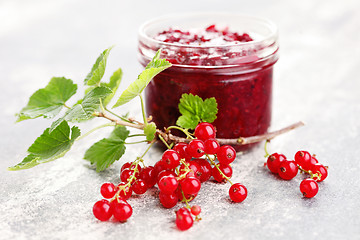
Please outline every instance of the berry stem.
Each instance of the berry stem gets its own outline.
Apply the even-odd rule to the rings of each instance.
[[[267,149],[267,144],[271,141],[267,139],[265,142],[264,147],[265,153],[264,157],[267,158],[269,155],[270,157],[270,155]]]
[[[185,202],[186,206],[186,209],[187,207],[190,211],[191,209],[191,207],[188,202],[192,200],[191,197],[189,201],[185,196],[184,192],[181,190],[181,192],[183,197],[184,198],[180,201]]]
[[[311,170],[308,171],[304,169],[300,166],[298,164],[298,168],[301,172],[309,174],[311,178],[315,180],[316,178],[316,180],[320,180],[322,175],[321,173],[317,173],[313,174]]]
[[[205,154],[207,158],[208,158],[212,165],[216,167],[216,168],[223,177],[232,185],[233,185],[232,181],[222,172],[218,166],[214,161],[213,158],[212,160],[208,154]]]
[[[149,142],[146,140],[141,140],[143,141],[130,142],[126,142],[123,144],[136,144],[140,143]]]
[[[117,125],[112,122],[108,123],[107,123],[94,128],[90,130],[86,133],[77,138],[76,141],[80,140],[86,137],[95,131],[102,128],[110,126],[114,126]]]
[[[110,110],[109,109],[105,107],[105,110],[111,114],[119,118],[120,119],[129,123],[132,123],[132,121],[115,113]]]
[[[176,126],[171,126],[167,128],[166,127],[166,132],[168,132],[168,130],[172,129],[176,129],[182,131],[185,135],[186,133],[187,138],[190,139],[194,139],[194,137],[189,133],[187,129],[184,129],[180,127]]]
[[[158,135],[159,138],[164,144],[168,149],[172,149],[171,148],[161,135]]]

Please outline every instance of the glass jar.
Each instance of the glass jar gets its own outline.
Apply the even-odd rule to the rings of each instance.
[[[184,14],[158,18],[147,22],[140,28],[138,49],[140,63],[145,67],[158,49],[162,49],[162,57],[166,58],[169,54],[186,53],[185,56],[198,56],[198,59],[207,59],[212,61],[202,61],[176,64],[156,76],[150,83],[145,91],[146,110],[148,115],[152,116],[154,121],[159,128],[175,125],[176,121],[180,114],[177,107],[182,94],[189,93],[205,98],[215,97],[217,101],[219,110],[214,125],[217,130],[217,138],[233,138],[253,136],[265,133],[270,125],[271,117],[273,66],[278,59],[278,35],[276,26],[271,22],[261,18],[231,14],[217,13],[204,13],[200,14]],[[241,43],[230,42],[224,45],[211,45],[197,46],[159,41],[153,38],[159,33],[171,27],[181,29],[203,29],[212,24],[224,27],[228,26],[231,31],[241,33],[247,33],[252,37],[253,41]],[[252,145],[236,146],[237,151],[249,149]]]

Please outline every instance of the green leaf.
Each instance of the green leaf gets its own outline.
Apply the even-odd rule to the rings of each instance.
[[[107,87],[112,90],[112,93],[110,94],[105,98],[104,97],[103,104],[105,106],[107,106],[115,94],[120,84],[122,77],[123,74],[121,68],[117,69],[110,78],[110,81],[107,83],[100,82],[100,86]]]
[[[197,95],[187,94],[183,94],[180,100],[179,106],[179,110],[182,115],[178,119],[176,123],[178,126],[189,129],[194,129],[200,121],[212,123],[216,119],[216,115],[218,111],[217,107],[217,103],[215,98],[209,98],[204,101]]]
[[[140,74],[136,80],[130,84],[130,85],[121,95],[114,106],[112,107],[114,108],[124,104],[128,102],[134,98],[140,95],[145,88],[149,83],[151,79],[164,70],[170,67],[171,65],[172,64],[164,59],[159,59],[160,53],[160,49],[146,67],[144,71]]]
[[[99,83],[103,76],[105,72],[106,64],[108,56],[112,48],[112,47],[109,48],[103,51],[97,59],[90,72],[86,77],[84,81],[85,84],[89,86],[96,85]]]
[[[42,163],[52,161],[65,155],[66,152],[69,151],[76,138],[80,137],[80,130],[75,126],[70,129],[69,125],[66,121],[62,121],[51,133],[49,128],[47,128],[40,137],[38,137],[32,145],[28,148],[29,155],[24,158],[22,162],[14,166],[7,168],[12,171],[21,170],[31,168]]]
[[[75,94],[77,90],[77,85],[72,82],[72,80],[61,77],[53,77],[45,88],[40,89],[33,94],[30,98],[27,106],[22,109],[19,114],[17,114],[18,117],[17,122],[28,119],[34,119],[40,117],[48,118],[52,118],[58,114],[64,106],[65,102],[71,98]]]
[[[96,168],[97,172],[103,171],[117,160],[119,160],[124,153],[126,148],[125,145],[125,139],[129,136],[129,131],[123,126],[117,126],[107,139],[105,138],[97,142],[90,147],[86,152],[84,158],[85,159],[91,162],[91,164],[96,164]]]
[[[147,141],[151,141],[155,138],[156,128],[156,124],[153,122],[152,122],[148,124],[144,127],[144,133],[146,136]]]
[[[93,114],[95,111],[99,110],[100,104],[100,99],[105,99],[108,95],[112,93],[112,91],[107,87],[96,87],[86,94],[82,100],[81,100],[77,103],[70,109],[66,112],[64,116],[53,123],[51,127],[50,131],[52,131],[64,120],[71,122],[79,122],[83,121],[88,120],[94,117]]]

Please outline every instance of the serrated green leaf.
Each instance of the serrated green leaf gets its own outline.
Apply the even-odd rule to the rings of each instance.
[[[96,164],[96,170],[99,172],[104,170],[112,164],[117,160],[119,160],[124,153],[126,148],[125,145],[125,139],[129,136],[129,131],[123,126],[117,126],[107,139],[105,138],[97,142],[90,147],[86,152],[84,158],[85,159],[91,162],[91,164]]]
[[[38,137],[32,145],[28,148],[29,155],[24,158],[22,162],[14,166],[7,168],[12,171],[26,169],[31,168],[42,163],[52,161],[65,155],[66,152],[69,151],[76,138],[80,137],[80,130],[75,126],[70,129],[69,125],[66,121],[62,121],[51,133],[49,128],[47,128],[40,137]]]
[[[85,84],[89,86],[96,85],[99,83],[103,76],[105,72],[106,64],[108,56],[110,52],[113,47],[111,47],[109,48],[104,50],[97,59],[90,72],[86,77],[84,81]]]
[[[153,122],[152,122],[148,124],[144,127],[144,133],[146,136],[147,141],[151,141],[155,138],[156,128],[156,124]]]
[[[110,82],[106,83],[101,82],[100,85],[101,86],[107,87],[112,90],[112,93],[110,94],[105,98],[104,97],[103,104],[105,106],[107,106],[115,94],[121,82],[122,76],[123,74],[121,68],[117,69],[110,78]]]
[[[197,95],[189,94],[183,94],[181,98],[178,106],[179,110],[182,115],[178,118],[177,123],[178,126],[189,129],[194,129],[200,121],[212,123],[216,119],[216,115],[218,111],[217,107],[217,103],[215,98],[209,98],[204,101]]]
[[[40,89],[33,94],[30,98],[27,106],[23,108],[17,116],[18,116],[17,122],[28,119],[32,119],[40,117],[48,118],[52,118],[58,114],[64,106],[65,102],[71,98],[75,94],[77,90],[77,86],[72,80],[61,77],[53,77],[45,88]]]
[[[70,109],[66,112],[64,116],[53,123],[50,129],[50,131],[52,131],[64,120],[71,122],[79,122],[83,121],[88,120],[94,117],[93,114],[95,111],[99,110],[100,103],[100,99],[104,99],[105,98],[110,94],[113,92],[107,87],[96,87],[86,94],[82,100],[77,103]]]
[[[136,80],[130,84],[130,85],[121,95],[114,106],[112,107],[114,108],[124,104],[128,102],[134,98],[140,95],[145,88],[149,83],[151,79],[164,70],[170,67],[171,65],[172,64],[164,59],[159,59],[160,53],[160,49],[146,67],[144,71],[140,74]]]
[[[200,120],[198,117],[198,116],[185,115],[181,115],[177,120],[176,124],[181,127],[187,129],[195,129]]]
[[[210,123],[214,122],[217,117],[216,114],[217,116],[218,111],[216,99],[213,97],[211,98],[209,98],[205,99],[202,105],[201,121]]]

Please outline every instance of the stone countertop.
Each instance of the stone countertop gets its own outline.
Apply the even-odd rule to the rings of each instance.
[[[360,2],[355,0],[333,1],[234,1],[182,1],[175,6],[171,1],[87,1],[4,0],[0,2],[0,73],[0,102],[2,111],[0,149],[2,160],[0,164],[0,239],[157,239],[161,238],[176,239],[360,239],[360,162],[358,158],[360,154],[360,81],[358,74],[360,63]],[[167,13],[194,11],[228,11],[263,16],[273,20],[279,27],[281,48],[280,59],[275,67],[273,105],[273,130],[301,120],[307,123],[305,127],[279,137],[271,142],[270,149],[292,157],[297,150],[305,149],[317,154],[319,160],[330,167],[328,179],[319,185],[319,193],[314,199],[303,199],[299,191],[299,184],[304,176],[298,176],[291,181],[282,181],[263,167],[264,153],[262,146],[237,157],[234,167],[234,181],[244,183],[249,191],[248,198],[241,204],[230,203],[227,193],[229,185],[205,183],[199,195],[193,202],[202,206],[202,222],[196,223],[189,231],[180,232],[175,228],[173,211],[160,207],[155,190],[129,200],[134,210],[133,217],[125,224],[97,221],[92,215],[92,205],[100,199],[99,188],[104,181],[118,181],[119,161],[101,174],[96,173],[87,161],[82,160],[84,151],[93,143],[109,132],[103,131],[75,144],[70,152],[64,158],[23,171],[9,172],[6,168],[19,162],[26,154],[26,149],[51,122],[41,119],[14,124],[14,114],[26,104],[30,95],[37,89],[45,86],[52,76],[65,76],[71,78],[77,83],[81,83],[99,53],[112,44],[117,44],[109,58],[106,77],[119,66],[124,69],[124,80],[121,86],[122,91],[142,69],[136,58],[137,44],[137,30],[141,23],[153,17]],[[123,160],[130,161],[146,147],[129,147]],[[140,111],[135,100],[123,109],[133,116],[139,116]],[[150,165],[162,156],[160,150],[152,149],[146,159]],[[97,123],[92,122],[81,126],[83,133]]]

